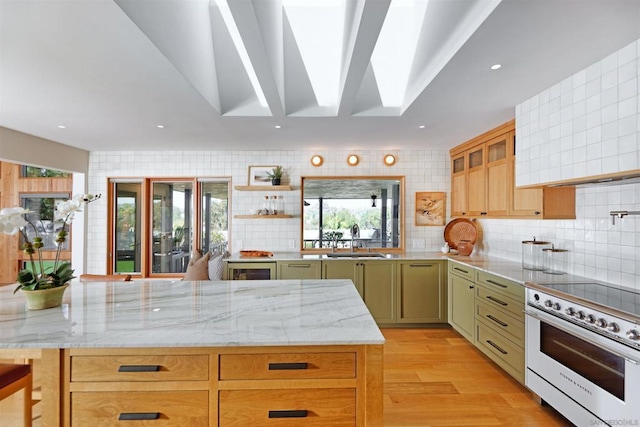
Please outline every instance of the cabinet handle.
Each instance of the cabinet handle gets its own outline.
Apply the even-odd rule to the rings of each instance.
[[[160,412],[147,412],[143,413],[120,413],[118,420],[130,421],[147,420],[157,420],[160,416]]]
[[[307,410],[270,410],[268,414],[268,418],[303,418],[307,417]]]
[[[536,215],[540,215],[542,213],[539,211],[534,211],[535,216]]]
[[[410,267],[433,267],[433,265],[431,264],[410,264]]]
[[[508,324],[498,319],[491,315],[486,315],[486,317],[504,327],[508,327]]]
[[[460,271],[466,274],[468,274],[468,271],[465,270],[457,267],[454,267],[454,270]]]
[[[118,372],[155,372],[160,371],[160,366],[158,365],[121,365],[118,370]]]
[[[480,212],[480,215],[487,215],[487,212]]]
[[[469,289],[474,289],[474,287],[475,286],[471,285],[470,284]]]
[[[496,298],[490,295],[488,296],[485,297],[490,300],[503,306],[507,306],[509,304]]]
[[[486,279],[487,283],[489,283],[503,288],[507,288],[507,285],[502,284],[498,282],[496,282],[490,279]]]
[[[310,268],[311,265],[309,264],[290,264],[286,266],[290,268]]]
[[[301,362],[303,363],[269,363],[268,368],[268,370],[303,370],[308,368],[308,364],[305,362]]]
[[[500,347],[494,343],[490,340],[486,340],[487,343],[496,349],[503,354],[506,355],[508,354],[508,352],[504,350]]]

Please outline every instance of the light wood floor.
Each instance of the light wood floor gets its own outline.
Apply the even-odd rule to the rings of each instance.
[[[449,327],[422,329],[382,329],[386,342],[384,350],[384,427],[504,426],[533,427],[572,426],[549,407],[538,405],[533,399],[530,392],[499,368],[472,345]],[[16,395],[0,402],[0,427],[21,427],[21,399]],[[40,427],[39,404],[34,405],[34,427]],[[39,365],[35,364],[36,384]]]
[[[502,370],[450,327],[423,329],[381,329],[387,341],[384,348],[384,427],[464,426],[539,426],[544,427],[572,425],[549,407],[537,405],[528,390]]]

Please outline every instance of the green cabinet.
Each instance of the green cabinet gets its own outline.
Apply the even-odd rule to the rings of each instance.
[[[277,275],[278,279],[321,279],[321,260],[301,260],[299,261],[277,261]]]
[[[410,261],[397,261],[397,323],[447,323],[447,309],[446,262],[440,261]]]
[[[355,260],[331,260],[323,261],[323,279],[348,279],[352,280],[370,312],[378,324],[391,324],[396,322],[395,297],[395,270],[396,262],[392,260]]]
[[[475,285],[474,278],[475,269],[453,261],[449,261],[448,290],[448,320],[452,327],[470,341],[474,343],[474,331],[475,321],[474,317]]]

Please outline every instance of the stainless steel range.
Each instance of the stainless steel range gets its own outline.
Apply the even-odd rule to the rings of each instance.
[[[640,426],[640,293],[628,289],[597,283],[567,283],[545,284],[527,283],[526,332],[526,386],[578,426],[610,425],[615,426]]]

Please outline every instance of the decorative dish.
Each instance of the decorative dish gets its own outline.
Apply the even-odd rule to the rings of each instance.
[[[268,251],[252,250],[243,250],[239,251],[241,256],[244,257],[272,257],[273,253]]]
[[[469,240],[473,245],[476,241],[477,237],[477,229],[474,222],[465,218],[458,218],[449,222],[446,226],[444,232],[444,239],[449,245],[451,249],[458,249],[458,243],[462,240]]]

